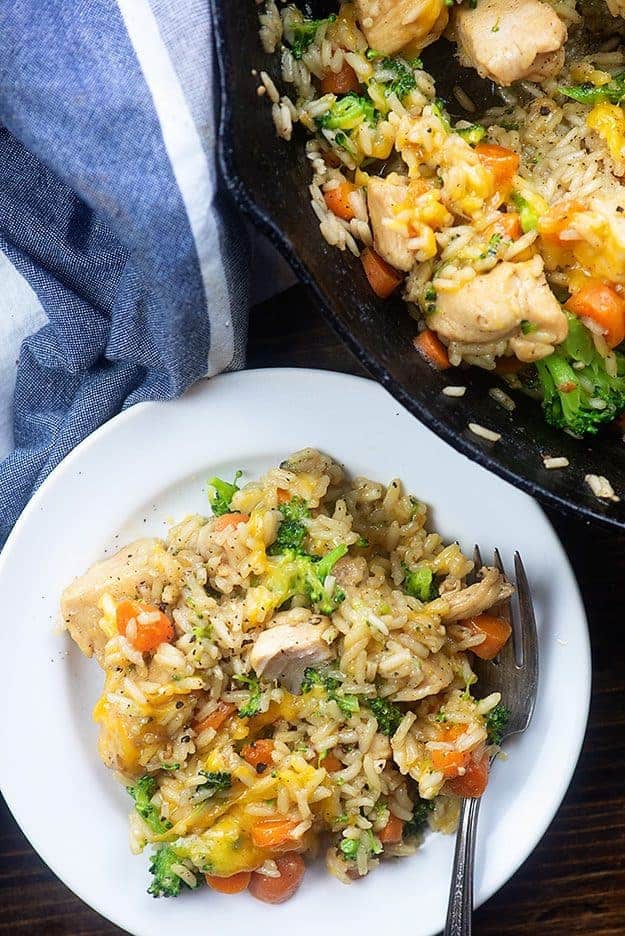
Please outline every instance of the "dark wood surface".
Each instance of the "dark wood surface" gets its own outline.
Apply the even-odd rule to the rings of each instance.
[[[556,515],[550,515],[576,571],[588,612],[593,652],[593,692],[589,726],[581,759],[565,801],[539,846],[510,882],[475,914],[475,936],[591,936],[623,936],[625,929],[625,651],[623,606],[625,602],[625,537]],[[49,936],[111,936],[122,932],[88,908],[59,881],[32,850],[2,802],[0,809],[0,934],[45,934]],[[342,346],[311,305],[302,287],[295,287],[280,298],[253,310],[248,366],[310,366],[360,373],[360,366]],[[561,718],[566,722],[566,695],[576,687],[563,685]],[[324,933],[336,936],[327,920],[321,924]]]

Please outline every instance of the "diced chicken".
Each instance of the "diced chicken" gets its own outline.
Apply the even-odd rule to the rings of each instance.
[[[466,619],[480,614],[502,601],[506,600],[514,591],[513,586],[506,581],[498,569],[490,567],[484,567],[481,571],[482,576],[481,580],[459,591],[446,594],[444,598],[447,609],[443,616],[443,620],[447,623]]]
[[[116,599],[124,597],[134,598],[143,596],[154,601],[154,588],[159,588],[159,583],[166,571],[171,572],[171,566],[177,562],[166,552],[164,542],[155,538],[146,538],[135,541],[108,559],[96,563],[89,568],[86,573],[73,581],[64,591],[61,598],[61,611],[63,619],[72,637],[86,656],[99,656],[108,638],[98,624],[102,614],[98,605],[102,595],[106,592]]]
[[[447,342],[475,345],[486,344],[508,340],[509,349],[521,360],[527,362],[538,360],[552,353],[554,346],[565,340],[568,330],[566,316],[546,282],[542,258],[537,255],[530,260],[516,263],[503,261],[487,273],[479,275],[454,292],[441,291],[437,294],[436,309],[428,318],[428,325]]]
[[[397,208],[405,202],[408,194],[409,186],[408,178],[392,172],[387,178],[371,177],[367,187],[367,196],[370,219],[374,240],[374,247],[377,253],[394,268],[404,271],[409,271],[415,263],[415,251],[409,247],[407,237],[390,227],[388,223],[393,221]]]
[[[370,47],[386,55],[391,55],[408,46],[412,54],[439,38],[446,26],[448,21],[448,8],[443,0],[355,0],[360,24]]]
[[[475,68],[480,75],[504,86],[520,80],[539,81],[557,74],[562,68],[565,56],[564,47],[567,37],[567,28],[551,7],[540,0],[480,0],[473,10],[467,3],[455,7],[450,34],[458,44],[460,61],[463,65]]]
[[[250,664],[258,675],[270,680],[276,679],[279,684],[294,693],[299,692],[306,668],[316,666],[329,660],[335,655],[322,636],[324,628],[329,622],[328,618],[320,615],[311,616],[309,611],[306,619],[294,624],[279,624],[264,631],[257,638],[250,654]]]

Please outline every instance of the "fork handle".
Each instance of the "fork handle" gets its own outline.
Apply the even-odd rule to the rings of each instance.
[[[480,802],[480,798],[465,798],[462,803],[455,848],[449,899],[444,936],[471,936],[472,930],[474,859],[475,853],[477,822]]]

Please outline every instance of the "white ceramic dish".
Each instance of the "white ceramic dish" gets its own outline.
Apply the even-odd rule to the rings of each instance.
[[[137,936],[203,936],[210,931],[245,936],[256,930],[318,936],[320,912],[333,934],[359,928],[363,936],[403,929],[413,936],[431,936],[443,927],[453,846],[452,838],[430,835],[416,857],[385,864],[366,879],[348,888],[327,875],[321,863],[309,870],[296,897],[280,908],[258,903],[246,894],[228,898],[205,889],[169,900],[148,897],[147,857],[132,857],[127,844],[128,796],[98,759],[91,709],[100,691],[103,677],[95,662],[84,659],[66,635],[55,631],[59,596],[63,586],[95,560],[138,535],[163,532],[166,519],[207,508],[203,485],[210,474],[230,475],[239,466],[253,477],[304,445],[315,445],[347,464],[351,471],[385,481],[399,475],[413,493],[434,506],[434,527],[469,550],[478,541],[485,556],[497,544],[504,558],[521,551],[534,592],[541,646],[541,683],[532,728],[508,745],[509,761],[496,765],[481,812],[476,887],[478,902],[486,900],[511,876],[536,845],[557,810],[574,770],[585,730],[590,690],[590,659],[586,620],[576,584],[562,547],[540,508],[526,495],[468,461],[419,424],[381,387],[366,380],[327,372],[291,369],[237,372],[198,386],[179,402],[140,404],[111,421],[70,454],[36,493],[0,555],[0,580],[4,625],[0,631],[0,657],[3,663],[0,699],[5,716],[0,723],[0,785],[14,815],[38,853],[71,889],[100,913]]]

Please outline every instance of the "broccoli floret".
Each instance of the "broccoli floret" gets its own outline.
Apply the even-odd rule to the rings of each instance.
[[[272,606],[279,607],[296,595],[305,597],[319,613],[331,615],[346,595],[334,582],[326,581],[334,565],[348,550],[347,545],[340,545],[321,558],[289,549],[272,561],[271,570],[262,583],[272,595]]]
[[[330,109],[318,119],[318,125],[323,129],[348,131],[357,127],[365,121],[373,126],[376,121],[376,114],[374,106],[370,100],[353,92],[349,92],[334,102]]]
[[[181,878],[172,871],[172,866],[180,863],[180,858],[170,845],[164,845],[153,854],[149,869],[153,876],[153,880],[147,892],[155,897],[174,897],[179,895],[183,882]]]
[[[336,15],[333,14],[328,17],[323,19],[305,19],[301,22],[293,25],[293,39],[291,43],[291,51],[294,58],[299,60],[308,49],[314,40],[318,30],[325,23],[333,23],[336,19]]]
[[[568,429],[577,435],[596,434],[601,426],[614,420],[625,408],[625,356],[617,352],[617,374],[614,378],[608,374],[603,357],[597,352],[589,332],[577,318],[571,315],[569,319],[569,332],[567,338],[552,354],[535,363],[543,396],[542,405],[546,421],[555,428]]]
[[[412,571],[405,567],[406,574],[403,584],[404,591],[409,595],[417,598],[423,602],[427,602],[432,600],[438,595],[438,590],[431,569],[421,565]]]
[[[305,671],[301,687],[302,693],[306,693],[316,686],[323,688],[326,692],[328,699],[335,702],[343,714],[348,718],[355,712],[359,711],[359,703],[357,695],[346,694],[341,691],[341,680],[330,673],[325,673],[308,666]]]
[[[503,704],[499,704],[487,714],[486,719],[487,736],[490,744],[500,745],[503,738],[504,732],[510,717],[510,712]]]
[[[538,215],[534,209],[524,197],[518,192],[513,192],[511,198],[514,205],[519,213],[522,231],[525,233],[536,228],[538,221]]]
[[[238,470],[235,474],[232,484],[217,477],[211,478],[208,483],[208,497],[214,516],[220,516],[230,511],[232,499],[234,495],[239,489],[237,482],[242,475],[242,471]]]
[[[268,555],[277,555],[282,554],[290,550],[296,553],[303,553],[302,546],[307,534],[307,529],[301,521],[311,515],[306,501],[301,498],[295,497],[288,502],[281,505],[279,509],[284,518],[280,525],[274,543],[267,549]]]
[[[486,134],[485,128],[479,124],[473,124],[467,127],[455,128],[455,132],[465,140],[470,146],[475,146],[483,140]]]
[[[561,94],[583,104],[594,105],[606,102],[613,104],[619,104],[625,100],[625,72],[621,72],[613,77],[611,81],[604,85],[596,86],[589,82],[576,85],[558,88]]]
[[[196,789],[196,793],[209,794],[205,798],[209,798],[213,796],[218,792],[230,789],[232,785],[231,773],[221,771],[215,772],[211,772],[200,770],[199,773],[203,776],[207,778],[205,782],[199,785]]]
[[[413,807],[413,817],[404,825],[403,834],[404,838],[416,837],[421,835],[427,823],[428,815],[434,808],[434,802],[419,798],[415,803]]]
[[[261,690],[259,680],[256,674],[252,671],[249,676],[239,675],[234,675],[232,679],[245,685],[249,688],[249,699],[238,711],[239,718],[251,717],[257,714],[260,710]]]
[[[397,730],[404,714],[399,707],[386,699],[375,697],[377,698],[363,700],[367,706],[373,713],[378,723],[378,729],[383,733],[391,737]]]
[[[148,775],[144,775],[133,785],[126,789],[134,801],[136,810],[153,833],[162,834],[172,827],[170,822],[161,818],[159,809],[151,801],[157,789],[157,783],[155,777]]]
[[[349,860],[355,860],[359,846],[359,839],[351,839],[343,838],[339,845],[339,849],[343,856],[345,858]]]
[[[383,59],[376,71],[375,79],[381,83],[385,84],[387,93],[394,93],[401,100],[409,93],[416,88],[416,80],[413,69],[422,65],[421,61],[416,59],[416,64],[409,65],[405,60],[399,57],[395,58],[388,57]]]

